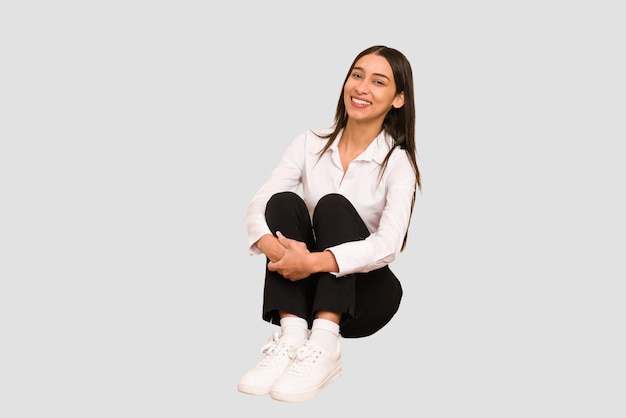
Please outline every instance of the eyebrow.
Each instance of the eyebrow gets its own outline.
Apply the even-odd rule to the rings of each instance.
[[[380,73],[373,73],[374,76],[377,76],[385,78],[390,81],[391,81],[389,77],[387,75]],[[359,70],[365,72],[365,70],[361,67],[354,67],[353,70]]]

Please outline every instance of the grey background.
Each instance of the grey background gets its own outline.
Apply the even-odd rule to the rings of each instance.
[[[3,2],[0,13],[0,417],[103,417],[312,416],[511,417],[623,417],[626,367],[624,329],[624,150],[626,97],[623,14],[618,1],[330,2],[153,2],[131,0],[102,2]],[[263,259],[248,256],[243,219],[247,203],[287,145],[302,130],[330,126],[344,75],[355,54],[376,43],[401,49],[413,64],[417,106],[417,144],[425,188],[417,206],[406,251],[393,264],[406,293],[397,316],[385,329],[368,339],[343,341],[344,376],[314,400],[300,404],[285,404],[236,392],[236,381],[260,356],[259,349],[273,328],[260,320]]]

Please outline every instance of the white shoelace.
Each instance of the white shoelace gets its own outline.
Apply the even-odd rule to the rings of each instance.
[[[265,356],[259,365],[266,367],[270,367],[274,365],[281,360],[288,356],[291,357],[291,354],[294,349],[293,345],[280,341],[279,333],[276,331],[274,331],[267,344],[263,346],[261,351]]]
[[[298,348],[293,352],[289,354],[294,360],[290,366],[290,371],[300,374],[304,374],[308,370],[314,366],[322,354],[322,350],[315,346],[306,343]]]

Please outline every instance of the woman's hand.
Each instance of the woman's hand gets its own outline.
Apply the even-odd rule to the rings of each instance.
[[[314,272],[311,266],[311,255],[304,242],[297,241],[286,237],[278,231],[276,232],[279,243],[286,249],[283,255],[278,261],[270,261],[267,268],[271,271],[276,271],[284,277],[292,281],[303,279],[307,277]]]

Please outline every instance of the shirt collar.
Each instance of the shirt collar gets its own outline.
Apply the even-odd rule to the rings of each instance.
[[[386,156],[391,148],[394,140],[383,130],[370,144],[363,152],[360,156],[355,159],[355,161],[373,161],[379,164],[382,164]],[[336,139],[331,145],[329,149],[334,153],[338,151],[338,144],[343,131],[339,133]]]

